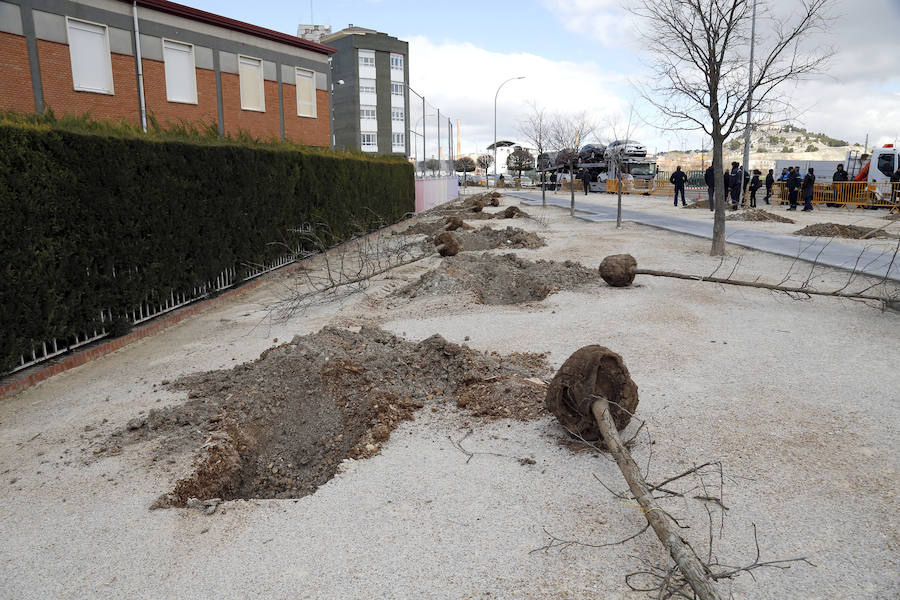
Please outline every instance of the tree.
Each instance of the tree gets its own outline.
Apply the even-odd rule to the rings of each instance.
[[[617,229],[622,228],[622,200],[624,176],[626,168],[627,158],[625,154],[627,144],[621,144],[611,149],[607,148],[605,155],[608,176],[614,174],[617,181]],[[608,129],[611,136],[611,141],[620,140],[628,141],[632,134],[632,111],[630,111],[628,120],[623,128],[621,120],[615,117],[611,118],[608,125]]]
[[[507,170],[518,172],[518,177],[520,180],[522,171],[532,170],[535,166],[535,159],[533,155],[525,149],[519,146],[516,146],[513,152],[507,157]]]
[[[810,34],[825,28],[828,18],[825,14],[835,0],[798,0],[790,18],[776,15],[770,9],[768,0],[757,0],[760,17],[756,28],[767,33],[758,37],[751,53],[751,28],[754,3],[742,0],[640,0],[634,12],[643,21],[645,30],[641,32],[645,47],[651,48],[653,75],[641,94],[663,117],[669,128],[693,130],[701,129],[713,139],[713,167],[718,177],[723,171],[723,145],[725,140],[736,132],[749,110],[761,121],[770,120],[777,109],[789,109],[789,101],[775,92],[781,84],[807,76],[820,69],[831,53],[816,44],[810,50],[803,43]],[[715,189],[715,212],[711,255],[723,255],[725,251],[725,186],[717,185]],[[753,58],[753,80],[749,81],[748,72],[751,54]]]
[[[432,172],[433,177],[436,173],[441,167],[441,163],[438,159],[432,158],[427,160],[425,164],[426,168]]]
[[[476,167],[474,160],[467,156],[465,156],[458,159],[454,162],[454,168],[456,172],[462,172],[464,175],[464,189],[467,185],[468,178],[466,176],[467,173],[475,171]]]
[[[489,154],[482,154],[477,157],[476,162],[477,166],[484,171],[486,184],[487,186],[487,176],[488,170],[493,163],[493,157]]]
[[[569,166],[571,198],[570,213],[573,217],[575,212],[574,187],[574,172],[579,148],[594,131],[594,126],[589,120],[586,113],[582,112],[575,115],[558,115],[553,118],[550,128],[550,139],[552,144],[561,150],[562,154],[561,159]]]
[[[536,103],[533,102],[529,104],[530,108],[530,113],[519,123],[519,130],[523,137],[528,140],[537,153],[538,159],[549,150],[548,146],[551,136],[551,119],[543,108],[538,107]],[[541,171],[541,177],[542,207],[546,208],[546,190],[544,185],[545,171]]]
[[[808,152],[816,152],[818,151],[818,147],[812,144],[808,145],[805,151]]]

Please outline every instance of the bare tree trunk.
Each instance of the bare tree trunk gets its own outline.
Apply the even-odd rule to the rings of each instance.
[[[598,424],[604,442],[610,450],[626,481],[633,496],[640,506],[644,516],[677,565],[683,575],[700,600],[723,600],[713,585],[710,572],[687,542],[678,535],[678,527],[673,520],[654,500],[650,488],[641,474],[640,469],[633,459],[619,436],[614,422],[610,414],[609,405],[605,398],[599,398],[591,405],[591,410]]]
[[[616,226],[619,230],[622,226],[622,180],[620,175],[618,175],[617,182],[617,222]]]
[[[569,181],[570,185],[571,201],[570,210],[570,216],[574,217],[575,213],[575,206],[574,183],[574,162],[570,162],[570,171],[569,169],[570,179]]]
[[[542,208],[546,208],[546,171],[541,173],[541,178],[542,200]]]
[[[713,176],[717,178],[714,192],[715,206],[712,243],[710,252],[710,256],[723,256],[725,252],[725,208],[727,191],[723,179],[723,138],[714,132],[713,139]]]
[[[888,295],[868,294],[861,292],[844,292],[839,290],[830,292],[811,289],[804,286],[789,286],[778,284],[772,284],[755,281],[748,281],[717,277],[692,275],[668,271],[639,268],[635,270],[635,275],[644,275],[673,278],[695,281],[700,281],[763,289],[788,293],[804,294],[863,300],[872,300],[882,302],[888,302],[892,300]]]

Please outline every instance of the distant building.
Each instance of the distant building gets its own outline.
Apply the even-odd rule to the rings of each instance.
[[[385,154],[402,154],[409,157],[409,141],[406,136],[409,129],[409,94],[407,84],[409,78],[408,43],[375,30],[350,25],[344,29],[318,39],[323,43],[338,50],[332,57],[334,141],[336,147]],[[313,26],[304,25],[300,28],[312,29],[312,36],[321,31]]]
[[[299,24],[297,31],[297,37],[320,43],[323,37],[331,36],[332,32],[332,27],[327,24],[321,25]]]
[[[495,143],[497,148],[496,155],[496,172],[499,176],[501,174],[508,176],[510,172],[507,167],[507,162],[510,155],[518,148],[523,148],[537,158],[534,149],[522,144],[507,140],[499,140]],[[494,155],[494,144],[490,144],[485,153],[493,157]],[[492,165],[489,170],[489,173],[494,173],[494,166]]]
[[[140,123],[143,112],[163,126],[169,123],[217,123],[221,133],[248,133],[258,138],[285,138],[311,145],[330,145],[329,58],[334,48],[165,0],[16,0],[12,2],[0,1],[0,110],[40,112],[50,107],[56,115],[89,113],[93,118]]]

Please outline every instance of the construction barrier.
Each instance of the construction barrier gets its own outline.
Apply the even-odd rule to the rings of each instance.
[[[812,203],[815,208],[821,205],[845,208],[849,210],[855,210],[861,208],[889,208],[891,213],[900,209],[900,183],[836,182],[825,182],[816,182],[814,186]],[[774,184],[771,201],[777,204],[785,204],[789,202],[789,192],[786,182],[780,181]],[[765,195],[765,189],[761,188],[757,193],[758,204]],[[797,204],[803,204],[802,191],[797,190]]]

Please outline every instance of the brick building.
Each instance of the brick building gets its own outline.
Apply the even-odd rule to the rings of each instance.
[[[0,110],[32,112],[51,108],[56,115],[89,113],[93,118],[122,120],[141,125],[143,109],[161,125],[189,122],[216,123],[221,134],[245,133],[264,139],[282,138],[318,146],[331,145],[330,58],[335,48],[163,0],[0,0]]]

